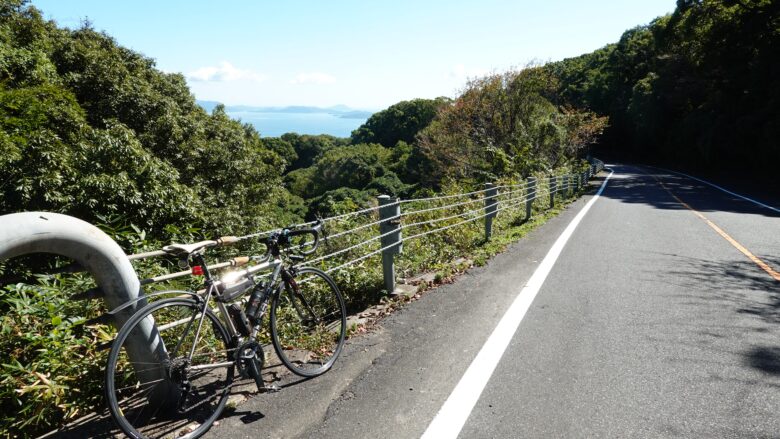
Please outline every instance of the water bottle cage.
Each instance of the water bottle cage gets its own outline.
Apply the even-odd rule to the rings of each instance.
[[[234,304],[227,307],[228,311],[237,331],[242,335],[246,337],[250,335],[251,331],[251,320],[247,318],[247,315],[239,307]]]

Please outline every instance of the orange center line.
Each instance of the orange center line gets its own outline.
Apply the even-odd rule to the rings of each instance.
[[[693,208],[682,200],[671,191],[657,176],[653,175],[653,177],[660,185],[664,189],[679,203],[694,213],[728,242],[752,261],[759,267],[770,275],[775,280],[780,282],[780,273],[775,270],[765,262],[756,256],[745,247],[729,235],[722,229],[698,211]]]

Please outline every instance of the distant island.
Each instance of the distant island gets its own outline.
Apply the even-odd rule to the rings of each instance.
[[[367,110],[355,109],[342,104],[328,107],[304,106],[270,106],[260,107],[245,105],[225,105],[225,112],[231,117],[253,125],[260,132],[263,137],[277,137],[289,132],[314,135],[321,134],[327,134],[339,137],[349,137],[351,133],[367,120],[375,112]],[[205,101],[197,100],[197,104],[210,113],[221,103],[216,101]]]
[[[354,109],[344,105],[337,105],[329,107],[303,106],[263,107],[259,107],[243,105],[233,105],[231,106],[225,106],[225,111],[229,113],[241,112],[244,113],[250,112],[265,113],[293,113],[297,114],[318,113],[326,113],[340,118],[351,119],[367,119],[375,112],[366,110]],[[198,100],[197,103],[208,112],[211,112],[216,106],[222,103],[214,101],[204,101]]]

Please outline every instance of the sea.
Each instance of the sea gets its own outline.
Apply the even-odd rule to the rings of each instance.
[[[289,132],[314,135],[327,134],[339,137],[349,137],[352,131],[356,129],[367,120],[367,116],[357,118],[333,112],[303,112],[299,113],[287,111],[282,112],[250,111],[231,111],[227,109],[227,114],[231,117],[253,125],[259,132],[262,137],[277,137]]]

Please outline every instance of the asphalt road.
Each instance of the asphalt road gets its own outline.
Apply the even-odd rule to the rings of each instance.
[[[772,270],[780,271],[780,214],[684,177],[649,168],[614,166],[614,175],[566,244],[492,374],[460,431],[460,438],[579,437],[743,437],[780,438],[780,282],[734,246],[739,245]],[[508,308],[567,225],[592,197],[592,193],[571,204],[566,210],[483,267],[473,269],[453,283],[438,288],[384,320],[375,332],[351,339],[335,368],[322,377],[289,385],[279,392],[255,396],[210,431],[207,437],[415,438],[422,436]]]

